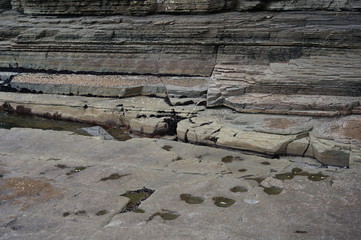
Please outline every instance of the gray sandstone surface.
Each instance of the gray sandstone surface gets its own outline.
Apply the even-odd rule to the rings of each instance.
[[[117,0],[101,1],[79,0],[0,0],[0,111],[91,123],[103,126],[126,127],[129,132],[143,136],[122,142],[116,141],[101,127],[87,128],[93,137],[78,135],[74,133],[31,129],[0,129],[0,239],[91,239],[208,239],[358,239],[360,235],[361,161],[361,1],[333,0],[199,0],[131,1]],[[141,194],[155,191],[141,202],[138,210],[126,195],[132,193]]]
[[[290,157],[270,159],[232,151],[163,140],[139,138],[123,142],[98,140],[98,138],[75,135],[71,133],[28,129],[17,129],[5,130],[1,129],[0,148],[0,181],[1,197],[0,235],[2,239],[117,239],[164,239],[262,239],[313,239],[323,238],[346,239],[357,239],[360,233],[360,204],[361,190],[358,183],[361,179],[359,164],[350,169],[329,169],[307,164],[308,160],[304,158],[297,159]],[[121,195],[128,191],[144,188],[149,188],[156,191],[139,206],[145,213],[121,212],[130,199]],[[326,177],[320,181],[311,181],[305,176],[297,176],[289,180],[279,180],[275,178],[277,174],[286,173],[297,167],[308,173],[315,174],[322,172]],[[215,206],[213,198],[221,196],[236,200],[232,206],[226,208]],[[180,199],[180,194],[190,194],[201,197],[204,201],[200,204],[189,204]],[[154,213],[177,213],[177,218],[173,220],[165,220]],[[277,195],[267,195],[264,190],[272,187],[277,187],[283,190]],[[112,180],[108,177],[117,173],[120,177]],[[240,192],[235,191],[235,186],[242,186]],[[260,178],[259,182],[249,178]]]

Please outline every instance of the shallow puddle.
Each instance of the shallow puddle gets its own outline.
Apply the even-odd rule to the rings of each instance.
[[[190,194],[181,194],[180,197],[180,199],[184,201],[189,204],[200,204],[204,202],[204,198],[203,198],[199,196],[194,196]]]
[[[274,186],[268,188],[264,188],[264,192],[268,194],[269,195],[276,195],[280,194],[283,190],[282,188]]]
[[[229,198],[223,197],[214,197],[212,198],[214,202],[214,203],[216,206],[226,208],[232,206],[235,202],[235,200]]]
[[[291,172],[278,174],[275,175],[275,178],[281,180],[289,180],[294,178],[294,176],[305,176],[311,181],[321,181],[327,178],[328,177],[327,175],[323,175],[321,172],[317,173],[314,174],[303,171],[301,168],[293,168]]]
[[[177,219],[180,215],[179,213],[175,211],[171,211],[163,209],[162,208],[162,212],[157,212],[153,214],[153,215],[148,218],[147,222],[151,221],[152,220],[157,216],[159,216],[164,220],[168,220],[166,221],[173,220]]]
[[[52,119],[35,116],[28,115],[24,114],[20,114],[9,112],[0,111],[0,128],[6,129],[17,128],[28,128],[48,130],[63,131],[68,131],[73,132],[80,135],[90,136],[88,133],[80,128],[86,128],[94,126],[93,124],[61,120]],[[130,139],[131,137],[121,129],[117,128],[105,128],[106,131],[116,139],[120,141],[124,141]]]
[[[147,188],[143,188],[138,190],[133,191],[129,191],[124,194],[123,194],[119,196],[123,196],[129,198],[129,202],[128,203],[124,209],[122,209],[121,213],[128,212],[133,212],[138,209],[138,208],[142,201],[146,200],[155,190],[152,190]]]
[[[76,173],[80,172],[86,169],[88,167],[82,166],[78,166],[80,167],[76,167],[72,170],[66,173],[66,175],[72,175]]]

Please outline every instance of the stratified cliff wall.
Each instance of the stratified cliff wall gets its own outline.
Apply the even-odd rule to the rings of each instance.
[[[356,10],[361,8],[360,2],[356,0],[165,0],[161,1],[151,0],[144,0],[140,1],[132,0],[70,0],[66,1],[58,0],[11,0],[15,10],[28,14],[39,15],[105,15],[114,14],[141,15],[159,13],[207,13],[225,10],[247,11],[252,10],[275,10],[279,11],[288,10]]]
[[[225,104],[231,106],[236,100],[229,98],[250,93],[271,94],[315,94],[341,96],[361,96],[361,15],[359,11],[361,1],[332,0],[316,1],[307,0],[299,1],[226,1],[222,0],[200,1],[98,1],[12,0],[13,8],[23,11],[26,15],[12,11],[7,11],[0,14],[0,69],[10,69],[128,74],[194,76],[209,77],[208,106],[215,106]],[[155,14],[147,16],[124,16],[129,14],[142,15],[151,13],[178,13],[176,14]],[[89,16],[91,15],[110,15],[108,16]]]

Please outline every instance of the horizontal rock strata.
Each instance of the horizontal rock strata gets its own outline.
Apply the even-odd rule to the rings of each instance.
[[[207,91],[209,78],[203,77],[179,77],[143,75],[103,75],[65,74],[20,74],[12,79],[10,85],[11,87],[20,91],[32,91],[41,93],[56,94],[83,95],[87,95],[107,97],[124,97],[144,95],[152,95],[162,97],[177,98],[205,98]]]
[[[21,12],[34,15],[94,15],[115,14],[138,15],[142,15],[158,13],[207,13],[225,10],[245,11],[254,10],[307,10],[357,10],[361,9],[361,5],[358,1],[336,0],[324,0],[320,1],[312,0],[282,0],[284,1],[274,0],[267,1],[261,0],[171,0],[158,1],[152,0],[139,1],[117,0],[100,1],[84,0],[72,0],[68,1],[52,0],[45,1],[37,0],[12,0],[13,8]]]
[[[309,76],[316,72],[320,76],[332,80],[327,73],[327,68],[340,73],[341,81],[351,81],[359,76],[360,27],[361,17],[359,13],[345,12],[289,12],[220,13],[209,16],[176,16],[162,15],[140,18],[116,16],[99,18],[94,17],[60,18],[53,17],[33,18],[19,16],[12,12],[1,14],[0,41],[0,67],[59,71],[152,74],[159,74],[205,76],[218,75],[213,70],[216,65],[229,64],[241,66],[252,65],[261,72],[267,71],[265,78],[269,81],[281,81],[280,74],[285,81],[305,81],[304,86],[317,77]],[[351,64],[340,64],[349,56]]]

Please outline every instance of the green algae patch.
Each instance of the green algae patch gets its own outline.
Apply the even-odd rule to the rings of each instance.
[[[264,192],[268,194],[269,195],[276,195],[280,194],[283,190],[282,188],[274,186],[268,188],[264,188]]]
[[[242,186],[236,186],[232,188],[231,187],[230,191],[235,193],[242,192],[247,192],[248,190],[246,187]]]
[[[123,174],[121,175],[117,173],[114,173],[110,175],[111,176],[101,178],[100,182],[101,181],[116,180],[129,175],[131,174]]]
[[[144,188],[137,190],[133,191],[129,191],[119,196],[123,196],[129,198],[129,201],[127,205],[122,209],[120,213],[131,212],[133,212],[138,209],[138,208],[142,201],[146,200],[150,195],[154,193],[155,190],[152,190],[144,187]]]
[[[226,208],[232,206],[235,202],[235,200],[229,198],[218,196],[220,197],[214,197],[212,198],[214,202],[214,203],[216,206]]]
[[[194,196],[190,194],[181,194],[180,197],[180,199],[184,201],[189,204],[200,204],[204,202],[204,198],[203,198],[199,196]]]

